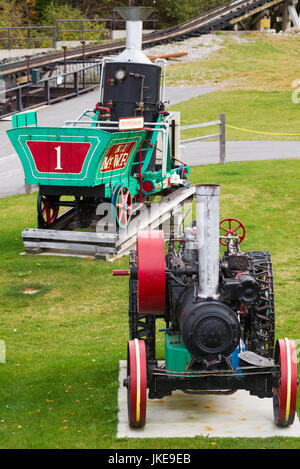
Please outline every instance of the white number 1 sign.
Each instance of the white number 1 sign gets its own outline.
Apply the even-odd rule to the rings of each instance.
[[[56,152],[57,164],[55,170],[62,170],[63,168],[61,166],[61,146],[59,146],[55,148]]]

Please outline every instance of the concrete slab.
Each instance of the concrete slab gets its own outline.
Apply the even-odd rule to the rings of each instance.
[[[289,437],[300,437],[300,423],[297,415],[293,426],[286,428],[280,428],[275,425],[273,419],[273,406],[272,399],[260,399],[254,396],[250,396],[246,391],[239,391],[229,396],[221,395],[188,395],[178,391],[169,396],[159,400],[147,400],[147,423],[143,429],[132,429],[128,426],[127,415],[127,391],[123,384],[123,380],[126,376],[126,361],[120,361],[120,368],[119,377],[120,385],[118,399],[119,408],[117,437],[142,438],[167,437],[194,437],[198,435],[212,437],[252,437],[261,438],[278,436]]]

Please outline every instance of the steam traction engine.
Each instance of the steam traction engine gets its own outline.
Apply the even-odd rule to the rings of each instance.
[[[182,238],[176,239],[171,234],[166,254],[163,231],[139,232],[137,238],[137,251],[132,251],[130,257],[130,271],[115,271],[114,275],[129,274],[129,317],[130,339],[128,343],[127,377],[124,381],[128,394],[128,417],[130,427],[141,427],[145,425],[147,390],[150,399],[171,395],[173,390],[181,390],[186,393],[203,394],[217,393],[228,394],[243,389],[261,398],[273,398],[275,424],[285,427],[293,423],[296,410],[297,378],[297,361],[294,341],[285,338],[277,340],[274,350],[274,338],[275,322],[272,266],[269,253],[264,251],[242,252],[239,247],[246,233],[242,223],[232,218],[219,221],[219,201],[220,187],[212,185],[196,185],[196,224],[184,230]],[[165,335],[165,360],[162,365],[158,362],[155,351],[156,319],[164,319],[165,327],[159,331]],[[219,258],[219,240],[226,248],[223,257]]]

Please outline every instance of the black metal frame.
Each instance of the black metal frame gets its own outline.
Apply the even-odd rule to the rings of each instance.
[[[42,195],[49,196],[60,196],[67,195],[65,196],[71,195],[76,197],[81,196],[94,197],[98,199],[104,199],[104,185],[103,184],[94,187],[82,186],[78,187],[74,186],[48,186],[40,185],[39,188]],[[63,206],[66,204],[63,201],[61,204]],[[65,205],[67,206],[70,204]]]
[[[273,277],[272,264],[270,254],[266,251],[255,251],[245,253],[250,257],[251,263],[251,273],[258,283],[261,290],[265,295],[260,297],[260,302],[257,306],[252,307],[252,311],[254,322],[253,330],[254,336],[251,346],[252,350],[265,357],[273,358],[275,341],[275,315],[274,294]]]
[[[169,371],[154,367],[148,364],[150,377],[149,386],[149,399],[162,398],[165,396],[170,395],[172,391],[179,390],[189,393],[198,394],[229,394],[239,390],[245,390],[260,398],[271,398],[273,394],[272,390],[279,378],[280,372],[279,366],[275,365],[272,367],[263,368],[259,367],[246,367],[238,369],[243,371],[244,375],[232,372],[230,374],[228,370],[214,370],[214,376],[202,372],[202,377],[200,371],[199,376],[189,377],[189,373],[184,373],[178,377],[178,373],[174,372],[170,373]]]

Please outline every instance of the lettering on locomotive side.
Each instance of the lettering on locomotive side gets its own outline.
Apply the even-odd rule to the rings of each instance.
[[[136,144],[136,141],[132,142],[121,143],[115,144],[110,147],[102,163],[100,170],[101,173],[109,171],[114,171],[122,169],[126,166],[131,153],[134,148]]]

